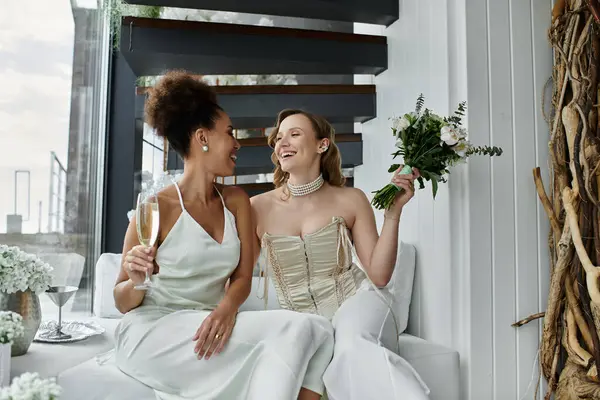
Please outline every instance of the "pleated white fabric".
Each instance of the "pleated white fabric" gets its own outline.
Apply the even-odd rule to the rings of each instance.
[[[156,260],[161,272],[152,277],[154,287],[148,292],[142,305],[125,315],[116,330],[116,364],[123,372],[153,388],[158,399],[167,400],[243,399],[277,400],[296,399],[301,386],[323,394],[323,374],[332,357],[333,347],[333,329],[330,322],[324,317],[283,310],[240,312],[230,340],[222,353],[212,356],[209,360],[197,359],[192,338],[197,329],[224,296],[224,284],[239,262],[240,246],[233,214],[223,205],[225,216],[225,231],[221,244],[212,238],[186,211],[177,185],[183,212],[158,250]]]

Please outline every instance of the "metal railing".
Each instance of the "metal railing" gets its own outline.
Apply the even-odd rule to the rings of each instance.
[[[67,171],[54,152],[51,152],[50,169],[50,186],[49,195],[48,218],[48,232],[64,232],[65,220],[66,198],[66,179]]]

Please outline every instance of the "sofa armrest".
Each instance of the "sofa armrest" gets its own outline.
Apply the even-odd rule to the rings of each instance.
[[[399,338],[399,355],[408,361],[419,374],[431,391],[430,396],[430,400],[460,400],[460,364],[458,352],[443,346],[429,342],[420,338],[406,334],[401,334]]]

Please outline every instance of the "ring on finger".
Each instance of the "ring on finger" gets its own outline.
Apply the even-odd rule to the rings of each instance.
[[[221,336],[218,332],[215,336],[215,339],[218,340],[222,337]]]

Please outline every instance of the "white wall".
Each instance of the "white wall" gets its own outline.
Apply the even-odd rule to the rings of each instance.
[[[552,0],[400,0],[400,21],[385,29],[356,24],[356,32],[383,33],[388,37],[389,69],[373,80],[377,86],[378,118],[363,125],[364,165],[355,170],[355,185],[369,193],[383,186],[390,178],[385,172],[392,161],[390,155],[393,144],[388,118],[413,109],[417,95],[424,92],[427,106],[442,114],[450,114],[461,100],[468,101],[468,125],[471,140],[478,145],[498,145],[505,150],[499,158],[473,157],[468,165],[453,170],[449,183],[441,187],[436,200],[432,200],[430,187],[418,193],[404,211],[400,238],[417,246],[416,296],[411,305],[410,331],[424,338],[453,347],[461,352],[463,399],[519,399],[523,396],[532,397],[537,374],[532,376],[540,333],[539,320],[516,330],[510,326],[514,321],[544,310],[549,277],[547,246],[547,219],[537,199],[531,169],[541,166],[546,183],[548,130],[541,113],[541,98],[544,84],[551,75],[551,50],[546,38]],[[378,225],[382,224],[382,214],[378,212]]]

